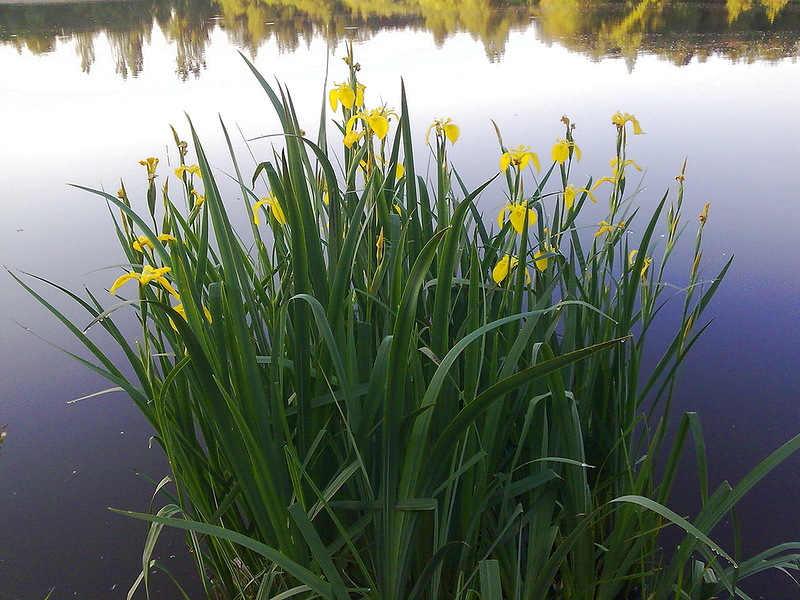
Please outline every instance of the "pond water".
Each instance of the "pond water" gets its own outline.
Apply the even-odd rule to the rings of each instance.
[[[0,155],[0,262],[15,272],[34,273],[80,293],[83,284],[99,292],[116,278],[120,269],[103,270],[122,261],[105,205],[67,182],[115,192],[122,177],[131,196],[146,189],[145,173],[138,161],[151,155],[175,162],[170,124],[186,135],[189,115],[221,173],[229,168],[218,117],[242,140],[277,131],[268,102],[237,52],[250,56],[262,73],[289,85],[302,120],[314,132],[323,95],[327,60],[332,81],[343,80],[343,40],[352,39],[369,102],[398,107],[401,76],[407,88],[421,156],[425,131],[434,118],[451,117],[463,132],[450,157],[469,185],[477,185],[496,172],[497,140],[490,119],[496,121],[508,145],[527,144],[544,157],[564,129],[559,118],[566,113],[577,125],[576,138],[584,153],[577,174],[606,175],[614,141],[610,115],[619,110],[636,114],[647,134],[632,139],[629,154],[645,169],[643,203],[657,202],[688,156],[685,210],[691,228],[706,201],[711,203],[703,268],[712,274],[734,253],[734,264],[711,309],[716,319],[695,348],[682,377],[677,410],[698,410],[705,429],[713,482],[735,481],[800,429],[800,351],[796,342],[800,321],[800,187],[800,4],[779,0],[717,3],[623,2],[611,4],[543,1],[495,10],[485,0],[376,2],[293,1],[69,2],[0,2],[0,101],[3,108]],[[139,570],[146,526],[108,511],[108,507],[146,511],[155,482],[168,473],[158,448],[148,448],[149,429],[128,399],[113,394],[66,404],[109,385],[46,342],[78,351],[69,334],[2,271],[0,281],[0,426],[7,425],[0,462],[0,600],[42,598],[55,586],[54,598],[123,598]],[[800,457],[792,457],[741,504],[744,555],[799,537]],[[168,537],[157,554],[195,594],[199,588],[179,535]],[[786,574],[769,574],[751,583],[754,598],[800,598]],[[674,509],[689,514],[696,503],[688,478],[685,495],[675,499]],[[504,202],[500,193],[484,195],[481,206],[491,217]],[[157,598],[177,597],[164,577],[156,580]],[[251,143],[255,153],[269,153],[269,140]],[[58,294],[39,285],[49,299],[60,302]],[[243,142],[236,143],[241,157],[249,156]]]

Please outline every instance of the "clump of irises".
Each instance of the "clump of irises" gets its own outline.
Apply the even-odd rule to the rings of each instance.
[[[621,111],[610,118],[617,144],[608,175],[577,181],[571,169],[582,156],[569,117],[546,162],[527,145],[505,146],[499,129],[496,174],[475,189],[466,188],[449,156],[462,131],[450,118],[438,119],[418,132],[410,120],[406,91],[401,86],[398,109],[367,103],[370,94],[350,49],[326,99],[330,111],[314,139],[300,128],[288,89],[268,83],[248,61],[281,121],[280,140],[250,168],[230,154],[237,187],[231,194],[217,179],[191,122],[186,140],[172,129],[181,165],[162,182],[156,156],[144,160],[143,194],[95,192],[114,208],[125,268],[104,296],[73,297],[88,313],[89,326],[72,324],[40,294],[25,285],[61,319],[96,357],[90,366],[128,394],[148,419],[172,469],[155,494],[162,507],[150,514],[126,513],[151,523],[139,585],[148,585],[154,545],[164,524],[184,528],[209,598],[303,598],[393,600],[704,598],[736,595],[747,576],[767,564],[795,570],[797,554],[781,546],[746,561],[708,535],[747,490],[800,444],[797,437],[760,464],[741,484],[709,490],[704,451],[697,452],[701,509],[687,519],[668,508],[686,440],[703,449],[698,415],[688,412],[671,431],[671,407],[678,369],[705,326],[704,314],[726,270],[702,278],[701,242],[709,207],[693,222],[683,216],[685,164],[679,169],[676,193],[646,199],[627,186],[629,171],[641,168],[627,156],[628,136],[643,133],[637,118]],[[654,367],[641,367],[653,324],[666,300],[677,303],[680,318]],[[686,226],[696,231],[684,278],[668,279],[666,268]],[[89,337],[102,330],[120,346],[128,365],[117,364]],[[433,166],[421,173],[412,150],[416,133],[424,133]],[[114,322],[119,310],[137,312],[140,330],[132,334]],[[602,202],[609,207],[603,220],[583,219],[585,204]],[[668,526],[679,532],[679,545],[662,550],[659,534]],[[232,213],[246,214],[246,230],[236,230]]]

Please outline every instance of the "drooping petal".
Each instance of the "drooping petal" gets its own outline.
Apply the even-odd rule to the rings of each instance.
[[[354,129],[355,124],[358,119],[364,120],[364,118],[361,114],[357,114],[350,117],[346,123],[345,132],[346,135],[351,133]]]
[[[592,191],[599,187],[602,183],[608,182],[614,184],[616,183],[614,179],[611,177],[605,177],[598,179],[594,184],[591,189]]]
[[[605,221],[601,221],[598,225],[599,229],[594,235],[596,237],[601,235],[605,233],[612,233],[614,230],[614,226]]]
[[[284,212],[280,204],[277,199],[273,196],[268,199],[268,203],[270,207],[272,213],[275,219],[279,224],[284,225],[287,223],[287,220]]]
[[[364,132],[356,131],[350,131],[345,135],[343,139],[343,143],[347,148],[351,148],[353,144],[361,138]]]
[[[533,163],[538,173],[541,169],[539,159],[537,154],[531,152],[530,154],[531,156],[531,160]]]
[[[373,133],[381,140],[385,138],[389,130],[389,122],[387,118],[373,110],[373,112],[367,117],[368,124]]]
[[[116,280],[110,289],[108,293],[114,294],[116,291],[118,289],[128,281],[132,279],[138,279],[139,273],[132,272],[121,276]]]
[[[460,133],[460,128],[453,123],[449,122],[449,118],[448,120],[444,125],[444,131],[445,135],[449,141],[453,144],[455,144],[459,137]]]
[[[163,243],[164,242],[177,242],[177,238],[169,234],[161,234],[156,238]]]
[[[257,202],[253,207],[253,220],[254,224],[258,226],[260,225],[259,212],[259,208],[265,204],[269,204],[269,200],[265,199]]]
[[[345,82],[346,83],[337,84],[329,91],[329,102],[334,113],[338,108],[339,101],[345,108],[352,109],[356,100],[356,93],[349,84]]]
[[[564,163],[569,158],[571,149],[576,161],[580,161],[581,157],[580,148],[572,141],[564,139],[557,139],[557,143],[553,146],[552,153],[552,158],[554,162]]]
[[[499,213],[497,218],[498,224],[499,227],[502,228],[504,224],[505,216],[505,212],[511,210],[513,210],[513,205],[509,204],[507,204]]]
[[[499,285],[508,275],[511,268],[516,265],[518,259],[507,254],[506,253],[494,267],[492,273],[493,280]]]
[[[344,106],[349,109],[352,109],[355,103],[356,95],[352,88],[346,84],[342,84],[338,91],[338,98],[342,104]]]
[[[620,129],[624,127],[625,123],[630,122],[633,124],[633,132],[636,136],[644,133],[640,126],[639,122],[634,116],[629,113],[625,113],[617,112],[612,117],[612,123]]]
[[[541,169],[539,159],[537,154],[529,151],[524,153],[524,157],[520,166],[520,170],[522,170],[527,166],[528,162],[532,162],[535,167],[538,173]]]
[[[164,277],[159,276],[153,280],[158,283],[168,292],[177,299],[181,299],[177,292]]]
[[[511,224],[517,232],[521,234],[524,229],[526,216],[527,216],[528,226],[532,226],[537,221],[537,213],[523,204],[512,205],[510,217]]]
[[[429,140],[431,131],[432,131],[436,128],[437,128],[438,123],[434,121],[434,123],[430,125],[426,133],[425,137],[425,141],[426,145],[430,146],[430,142]]]
[[[558,140],[560,142],[553,146],[551,155],[553,162],[564,163],[568,159],[569,155],[569,145],[562,140]]]
[[[534,254],[534,263],[536,267],[540,272],[544,272],[547,268],[549,259],[549,257],[539,258],[549,253],[543,250],[542,250],[540,250]]]
[[[138,252],[143,253],[145,247],[149,247],[150,249],[154,248],[152,243],[148,237],[144,236],[139,236],[132,244],[133,249]]]
[[[564,200],[566,209],[571,210],[574,204],[574,202],[577,191],[571,183],[570,185],[566,186],[563,193]]]
[[[510,165],[512,158],[511,152],[506,152],[501,156],[500,161],[500,167],[501,171],[506,171]]]
[[[185,320],[186,320],[185,310],[182,304],[179,304],[171,308],[175,311]],[[171,317],[169,317],[169,323],[173,330],[178,331],[177,327],[175,323]]]

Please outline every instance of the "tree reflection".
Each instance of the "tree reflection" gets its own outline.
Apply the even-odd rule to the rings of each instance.
[[[584,0],[274,0],[130,0],[125,2],[77,3],[62,5],[0,5],[0,42],[38,55],[52,52],[63,42],[74,42],[82,70],[89,72],[97,57],[97,37],[105,35],[119,75],[136,77],[143,67],[143,47],[150,43],[154,23],[175,47],[176,74],[183,79],[200,74],[205,67],[205,51],[216,26],[225,31],[232,43],[254,55],[266,41],[273,41],[282,52],[290,52],[320,36],[334,48],[344,39],[365,40],[385,29],[429,31],[438,45],[458,32],[466,32],[483,44],[489,61],[501,59],[511,32],[533,29],[540,38],[597,59],[612,56],[624,57],[631,69],[640,53],[659,55],[679,65],[718,54],[735,61],[774,60],[798,55],[797,37],[800,30],[800,6],[787,0],[734,0],[690,3],[665,0],[616,1]]]

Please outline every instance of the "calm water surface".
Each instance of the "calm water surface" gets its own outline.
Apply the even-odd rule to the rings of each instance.
[[[343,38],[353,38],[369,102],[398,107],[400,77],[406,82],[418,141],[434,118],[451,117],[463,133],[450,158],[471,186],[495,174],[498,151],[491,118],[498,124],[508,145],[527,144],[544,157],[561,130],[563,113],[577,123],[576,139],[584,154],[575,174],[603,176],[613,153],[614,130],[609,116],[618,110],[635,113],[647,134],[631,139],[629,155],[645,168],[643,204],[656,203],[688,157],[685,215],[692,229],[704,202],[712,201],[703,267],[710,275],[735,253],[735,263],[710,312],[717,317],[684,370],[678,410],[698,410],[705,428],[714,483],[737,480],[781,443],[800,431],[800,352],[796,343],[800,320],[800,194],[796,179],[800,168],[800,6],[791,2],[675,4],[660,2],[593,4],[571,13],[556,1],[492,13],[480,2],[405,2],[355,14],[321,1],[305,3],[305,13],[288,2],[119,2],[25,7],[0,1],[0,262],[11,270],[34,273],[79,292],[84,284],[101,293],[118,275],[121,260],[105,205],[67,182],[115,191],[122,177],[132,198],[146,188],[142,158],[156,156],[174,164],[170,123],[187,135],[186,114],[190,115],[220,173],[230,170],[219,126],[220,115],[241,140],[277,131],[267,101],[237,52],[251,56],[261,72],[289,85],[308,132],[315,130],[329,58],[330,80],[343,80]],[[106,507],[146,510],[154,484],[169,472],[157,447],[148,448],[149,428],[126,397],[112,394],[67,405],[68,401],[110,386],[33,334],[72,351],[80,351],[68,333],[3,272],[0,280],[0,425],[9,425],[0,456],[0,600],[41,598],[54,586],[53,598],[123,598],[138,572],[146,526],[110,512]],[[740,507],[746,556],[783,541],[800,540],[798,456],[773,473]],[[158,555],[196,592],[199,588],[179,535],[166,540]],[[800,598],[785,575],[773,574],[753,581],[750,593],[763,598]],[[491,219],[505,200],[499,190],[484,194],[481,205]],[[688,495],[676,498],[672,508],[690,515],[696,499]],[[169,583],[157,578],[158,598],[175,598]],[[261,157],[271,150],[269,140],[250,145]],[[40,285],[48,298],[65,307],[58,294]],[[236,144],[246,165],[247,150]]]

